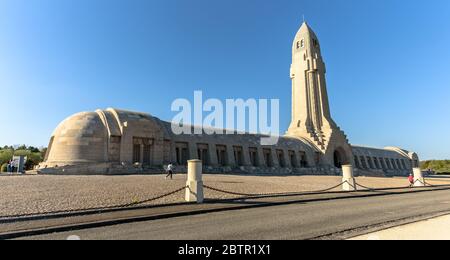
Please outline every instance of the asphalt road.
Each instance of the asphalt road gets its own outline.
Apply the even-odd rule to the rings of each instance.
[[[438,191],[364,198],[357,198],[316,202],[257,208],[159,220],[127,224],[31,237],[24,239],[64,239],[78,237],[84,240],[97,239],[115,239],[124,240],[128,239],[199,240],[216,240],[305,239],[313,239],[326,235],[335,234],[326,238],[344,238],[352,236],[352,232],[341,233],[344,231],[353,230],[360,232],[366,228],[387,224],[391,225],[398,221],[450,211],[450,190]]]

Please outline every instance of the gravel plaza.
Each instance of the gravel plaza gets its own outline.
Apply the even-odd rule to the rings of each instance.
[[[0,175],[0,215],[5,216],[57,211],[114,206],[150,199],[186,186],[186,174],[176,174],[173,180],[165,180],[164,175],[156,175],[88,176],[84,175],[64,176],[42,175],[28,175],[16,176]],[[306,192],[326,189],[342,183],[341,177],[335,176],[270,176],[240,175],[204,175],[204,183],[208,186],[233,192],[250,194],[273,193]],[[359,177],[355,180],[362,185],[373,188],[408,187],[408,180],[404,178],[391,178]],[[184,192],[179,192],[170,196],[150,202],[142,205],[158,205],[184,202]],[[205,189],[205,199],[226,199],[234,198],[238,196]],[[439,179],[429,179],[428,182],[434,185],[450,184],[449,180]],[[340,186],[332,191],[337,191],[341,190]]]

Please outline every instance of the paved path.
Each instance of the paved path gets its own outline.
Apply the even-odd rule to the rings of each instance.
[[[436,191],[373,197],[297,203],[287,205],[256,208],[166,219],[126,224],[32,237],[27,239],[65,239],[72,235],[76,235],[82,239],[180,239],[184,240],[223,239],[239,240],[280,239],[312,239],[316,238],[343,239],[352,237],[363,232],[367,233],[375,228],[383,228],[430,215],[445,212],[450,212],[450,190]]]
[[[388,229],[353,238],[350,240],[450,240],[450,215],[445,215],[445,216],[433,218],[428,220],[421,221],[415,222],[417,223],[408,224]]]

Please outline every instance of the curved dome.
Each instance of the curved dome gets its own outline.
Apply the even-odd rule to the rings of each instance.
[[[63,121],[56,129],[53,134],[49,147],[47,162],[49,164],[61,166],[95,162],[97,163],[106,161],[105,156],[107,149],[107,130],[99,114],[95,112],[82,112],[72,116]]]

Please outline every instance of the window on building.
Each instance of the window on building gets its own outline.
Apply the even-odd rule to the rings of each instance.
[[[313,43],[314,47],[318,47],[319,43],[318,43],[317,39],[313,39]]]
[[[359,161],[359,160],[358,156],[354,156],[355,166],[357,168],[361,168]]]
[[[386,158],[384,158],[384,161],[386,165],[386,167],[388,170],[391,169],[390,161]]]
[[[375,169],[380,169],[381,167],[379,165],[378,159],[375,157],[373,158]]]
[[[291,164],[291,167],[294,168],[298,168],[299,164],[298,163],[297,157],[295,151],[289,151],[289,156]]]
[[[304,48],[305,46],[305,41],[303,38],[302,40],[297,42],[297,49]]]
[[[209,149],[208,144],[197,144],[197,151],[199,160],[201,160],[203,165],[208,165],[210,164],[209,155]]]
[[[244,166],[243,149],[243,147],[239,146],[234,146],[234,153],[235,161],[238,167],[239,166]]]
[[[249,150],[250,160],[253,167],[257,167],[259,163],[258,158],[258,149],[256,148],[249,148]]]
[[[372,161],[371,157],[367,157],[367,161],[370,169],[374,169],[373,161]]]
[[[272,153],[271,149],[263,149],[263,151],[265,162],[266,167],[273,167],[272,154]]]
[[[133,147],[133,163],[141,163],[141,145],[137,144],[134,144]]]
[[[147,144],[146,143],[143,147],[143,164],[146,165],[151,165],[152,163],[152,146]]]
[[[306,152],[302,151],[299,152],[300,156],[300,167],[305,168],[309,167],[308,166],[308,162]]]
[[[138,163],[147,165],[151,165],[152,161],[152,154],[153,140],[149,138],[135,137],[133,137],[133,163]]]
[[[363,156],[360,157],[361,164],[363,169],[368,169],[367,163],[365,157]]]
[[[397,170],[398,169],[394,159],[391,159],[391,163],[393,167],[394,170]]]
[[[188,143],[177,143],[175,144],[176,148],[176,152],[177,164],[179,165],[183,165],[183,166],[187,165],[187,162],[189,158],[189,147]]]
[[[386,167],[385,162],[383,158],[378,158],[378,159],[380,163],[381,168],[384,170],[386,169]]]
[[[407,166],[405,161],[403,158],[401,161],[403,168],[403,169],[407,170]]]
[[[279,163],[280,167],[285,168],[286,166],[286,162],[284,156],[284,151],[282,150],[277,150],[277,156]]]
[[[398,169],[402,170],[403,168],[401,164],[399,159],[396,159],[396,163],[398,167]]]
[[[227,166],[227,149],[225,145],[217,145],[216,148],[217,148],[217,152],[218,164],[221,166]]]
[[[181,160],[181,153],[180,148],[177,147],[175,148],[176,152],[175,150],[176,154],[176,161],[178,165],[182,165]]]

